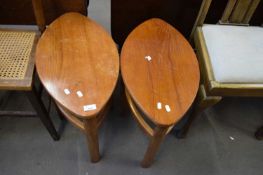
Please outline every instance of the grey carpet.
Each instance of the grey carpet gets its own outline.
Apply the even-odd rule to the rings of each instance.
[[[111,33],[111,0],[90,0],[88,10],[88,16],[92,19],[96,21],[98,23],[103,26],[108,33]]]
[[[146,149],[148,142],[146,135],[139,128],[128,111],[126,116],[120,113],[118,95],[114,100],[114,107],[110,112],[100,131],[100,149],[102,156],[101,161],[95,164],[90,163],[89,159],[89,155],[85,138],[83,134],[69,123],[67,123],[60,141],[54,142],[49,135],[38,118],[28,118],[6,117],[0,118],[0,175],[29,175],[33,174],[44,175],[48,174],[57,175],[114,175],[133,174],[158,175],[163,174],[167,175],[178,174],[194,175],[198,174],[207,175],[225,175],[230,174],[245,175],[250,174],[257,175],[261,175],[263,170],[263,142],[255,140],[253,136],[255,129],[263,123],[263,108],[262,99],[252,98],[226,98],[214,107],[207,110],[195,121],[186,139],[177,140],[172,134],[168,135],[161,147],[152,168],[146,169],[140,168],[140,162]],[[15,93],[10,96],[7,108],[31,108],[23,95]],[[53,106],[51,109],[52,118],[58,128],[60,121]]]

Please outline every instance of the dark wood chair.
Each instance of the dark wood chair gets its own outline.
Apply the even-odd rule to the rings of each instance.
[[[199,89],[198,96],[194,107],[193,112],[188,121],[178,134],[179,137],[185,137],[194,118],[207,108],[212,106],[219,102],[224,97],[231,96],[246,97],[250,96],[259,97],[263,97],[263,73],[262,69],[263,65],[263,61],[262,57],[263,53],[263,27],[249,26],[250,20],[261,0],[229,0],[221,18],[217,25],[203,24],[212,1],[213,0],[203,0],[200,10],[190,37],[194,41],[200,65],[201,73],[201,83]]]
[[[32,105],[35,110],[37,115],[40,119],[54,140],[59,140],[59,136],[49,116],[49,114],[42,101],[41,96],[42,88],[37,89],[34,83],[35,50],[37,42],[41,33],[45,28],[45,23],[41,1],[42,0],[32,0],[34,12],[38,27],[39,27],[39,31],[22,30],[0,29],[0,51],[0,90],[11,91],[20,91],[25,93]],[[12,111],[1,111],[1,115],[30,115],[35,114],[34,112],[28,112],[22,111],[18,112]]]
[[[263,126],[259,128],[255,133],[255,135],[256,139],[261,140],[263,140]]]
[[[50,24],[41,37],[38,43],[36,53],[36,68],[41,81],[48,92],[53,98],[64,116],[74,125],[82,131],[86,135],[90,156],[92,162],[98,162],[100,158],[98,134],[99,127],[102,123],[110,103],[109,101],[115,87],[118,78],[119,70],[119,55],[115,43],[105,30],[99,25],[87,17],[77,13],[66,13],[58,18]]]
[[[191,46],[181,34],[169,24],[160,19],[150,19],[138,26],[130,33],[123,46],[121,53],[121,71],[126,90],[126,94],[128,102],[136,120],[150,138],[150,142],[141,165],[146,168],[151,165],[162,141],[171,130],[176,123],[180,120],[191,105],[197,93],[199,82],[199,69],[197,59]]]

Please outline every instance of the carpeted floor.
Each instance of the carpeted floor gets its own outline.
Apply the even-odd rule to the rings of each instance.
[[[0,175],[32,175],[44,175],[48,174],[57,175],[119,175],[127,174],[164,175],[182,174],[191,175],[201,174],[199,175],[245,175],[250,174],[257,175],[261,175],[263,170],[263,141],[258,141],[254,139],[253,135],[256,128],[263,124],[263,106],[262,99],[250,98],[226,98],[214,107],[207,110],[195,121],[191,129],[187,138],[179,140],[175,138],[173,134],[169,134],[162,145],[160,150],[152,167],[148,169],[141,168],[139,163],[142,158],[147,146],[148,140],[146,136],[139,128],[129,112],[124,116],[119,108],[118,94],[115,94],[114,105],[107,117],[100,131],[100,150],[102,154],[102,158],[100,162],[95,164],[90,163],[85,137],[79,130],[75,128],[68,122],[65,126],[60,141],[54,142],[49,135],[38,118],[0,117]],[[30,106],[22,94],[14,93],[10,95],[7,107],[15,109],[19,108],[30,109]],[[51,112],[52,117],[58,129],[61,122],[53,106]]]

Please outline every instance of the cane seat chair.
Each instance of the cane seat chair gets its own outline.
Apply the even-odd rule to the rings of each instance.
[[[45,24],[43,12],[42,5],[40,0],[32,0],[35,17],[40,31],[29,30],[9,29],[0,29],[0,90],[9,91],[21,91],[25,93],[34,108],[36,112],[16,111],[0,111],[2,115],[37,115],[41,120],[47,129],[54,140],[58,140],[59,136],[49,116],[48,112],[40,98],[41,87],[39,91],[35,86],[34,81],[34,65],[35,56],[34,58],[36,44],[41,33],[45,28]]]
[[[263,27],[249,26],[249,23],[252,16],[260,2],[260,0],[229,0],[221,18],[218,23],[214,25],[210,24],[203,24],[212,0],[203,0],[201,7],[190,37],[191,41],[193,39],[198,57],[202,76],[197,99],[195,105],[193,112],[188,121],[178,134],[179,137],[185,137],[186,134],[194,118],[202,111],[220,101],[222,97],[231,96],[236,96],[245,97],[250,96],[263,97]]]
[[[183,36],[175,29],[163,20],[154,18],[146,21],[134,29],[129,35],[124,43],[121,53],[121,73],[125,85],[127,100],[136,120],[150,138],[150,142],[141,165],[146,168],[151,165],[161,143],[165,137],[171,130],[176,123],[180,120],[191,105],[197,93],[199,82],[199,69],[197,59],[191,46]]]
[[[36,51],[36,68],[39,75],[40,79],[48,93],[52,96],[61,112],[65,117],[86,135],[91,161],[96,162],[100,161],[98,134],[98,130],[104,118],[110,103],[109,101],[115,87],[118,78],[119,68],[119,58],[117,48],[114,42],[110,36],[102,27],[92,20],[87,17],[74,12],[64,14],[51,23],[39,40]]]

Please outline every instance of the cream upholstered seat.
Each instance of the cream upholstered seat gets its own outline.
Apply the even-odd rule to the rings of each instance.
[[[235,83],[256,83],[263,82],[263,27],[256,27],[220,25],[203,25],[202,30],[207,49],[211,64],[214,76],[216,81],[220,82]]]

